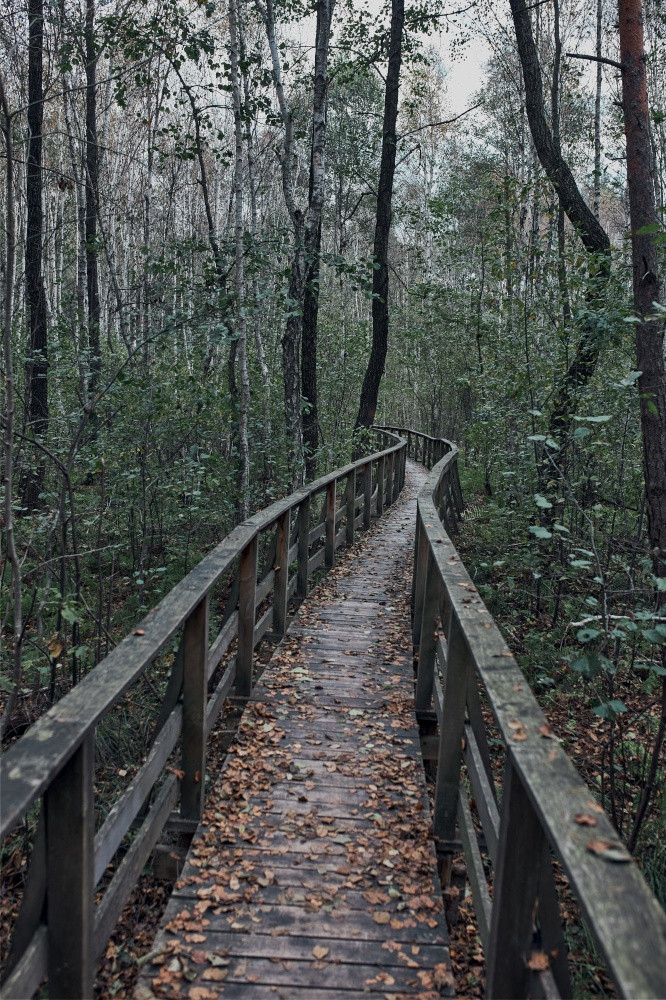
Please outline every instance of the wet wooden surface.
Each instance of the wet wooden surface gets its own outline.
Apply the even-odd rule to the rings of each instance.
[[[150,961],[145,964],[136,997],[186,997],[195,1000],[229,997],[321,998],[359,995],[432,998],[452,994],[448,948],[413,701],[413,680],[409,611],[416,491],[425,475],[410,464],[403,496],[350,552],[301,607],[284,640],[256,686],[219,781],[207,793],[205,818],[192,844],[187,864],[170,902]]]

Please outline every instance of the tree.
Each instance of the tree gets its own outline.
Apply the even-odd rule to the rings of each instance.
[[[43,0],[28,0],[28,139],[26,185],[27,218],[25,248],[25,274],[29,329],[29,355],[26,374],[27,390],[27,412],[30,434],[36,438],[44,437],[47,432],[49,420],[47,323],[46,300],[42,266],[43,217],[42,194],[43,106],[43,39],[44,27]],[[36,453],[32,466],[24,475],[23,490],[24,505],[30,509],[39,508],[45,473],[43,455]]]
[[[271,55],[273,79],[284,129],[284,139],[281,160],[283,195],[292,226],[294,243],[288,294],[288,310],[282,342],[283,373],[289,474],[292,485],[303,482],[303,434],[301,396],[300,357],[305,295],[311,266],[318,254],[318,240],[325,190],[326,106],[328,79],[328,55],[335,0],[318,0],[311,123],[310,183],[306,206],[300,205],[297,197],[294,172],[295,138],[294,115],[285,90],[272,0],[266,0],[265,6],[258,4],[264,21]],[[317,398],[311,387],[311,364],[308,368],[309,398]],[[312,339],[307,344],[311,358]]]
[[[557,194],[560,204],[577,232],[589,256],[588,311],[574,356],[566,371],[557,384],[549,422],[549,437],[560,451],[564,450],[581,394],[594,373],[601,348],[602,337],[594,316],[602,302],[610,270],[610,241],[607,234],[583,198],[569,166],[563,156],[546,118],[541,71],[528,8],[524,0],[509,0],[525,85],[525,101],[531,133],[538,157]],[[547,447],[544,474],[548,476],[549,450]]]
[[[647,93],[641,0],[619,0],[618,5],[622,74],[622,99],[625,127],[632,250],[633,296],[636,317],[636,358],[640,404],[648,531],[654,570],[657,580],[666,580],[666,379],[664,367],[664,309],[660,309],[658,259],[655,237],[660,230],[656,209]],[[666,734],[666,670],[662,680],[661,717],[648,775],[639,803],[629,844],[633,850],[656,783],[660,757]],[[666,669],[666,649],[662,655],[662,667]],[[663,602],[663,591],[659,591],[659,603]]]
[[[391,213],[397,145],[397,124],[403,32],[405,17],[404,0],[392,0],[392,10],[389,45],[389,55],[386,81],[380,169],[377,196],[377,208],[373,254],[372,325],[373,329],[371,350],[362,386],[356,422],[356,427],[370,427],[374,421],[380,384],[384,372],[388,345],[389,323],[389,283],[388,250],[391,222]]]

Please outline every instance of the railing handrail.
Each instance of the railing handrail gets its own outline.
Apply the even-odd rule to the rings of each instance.
[[[427,710],[434,703],[440,726],[434,828],[441,847],[453,854],[456,826],[465,847],[474,896],[487,962],[487,996],[526,996],[530,971],[525,963],[531,948],[534,905],[538,897],[545,925],[543,952],[564,952],[550,955],[549,985],[565,996],[570,986],[548,846],[559,858],[619,993],[630,998],[666,996],[666,915],[577,770],[551,731],[532,691],[460,559],[447,530],[458,471],[451,452],[433,467],[418,497],[414,592],[414,631],[419,650],[416,709]],[[477,683],[481,684],[506,751],[501,814],[495,790]],[[494,892],[490,900],[466,791],[460,780],[463,759],[495,871]],[[445,682],[441,686],[435,664],[439,665]],[[446,636],[437,635],[440,619]],[[549,934],[556,946],[546,946]],[[603,843],[610,845],[605,857]]]
[[[31,996],[47,973],[53,996],[91,996],[95,964],[141,871],[180,799],[180,826],[193,831],[202,813],[207,737],[234,683],[236,696],[247,700],[252,690],[254,648],[271,626],[276,637],[285,633],[289,596],[306,596],[310,575],[321,566],[333,566],[337,547],[354,542],[355,528],[365,527],[396,499],[403,485],[406,441],[390,432],[377,429],[384,448],[338,468],[262,510],[236,527],[189,572],[109,655],[28,730],[4,755],[0,765],[1,796],[0,837],[8,834],[41,796],[41,806],[21,909],[16,921],[3,997]],[[96,724],[111,710],[180,630],[183,636],[174,660],[150,751],[98,831],[94,831],[94,737]],[[238,561],[238,569],[219,635],[209,644],[210,593]],[[94,905],[94,890],[133,822],[140,814],[143,822],[98,905]],[[168,774],[149,806],[151,795],[182,733],[182,771]],[[258,542],[261,535],[274,530],[267,566],[258,572]],[[321,520],[310,528],[311,500],[323,492],[326,498]],[[238,651],[226,664],[218,682],[216,672],[235,638]],[[347,484],[339,506],[337,483]],[[298,514],[292,534],[291,514]],[[290,564],[298,567],[290,577]]]
[[[2,815],[0,819],[0,837],[4,837],[41,794],[51,778],[67,761],[99,721],[122,697],[143,671],[162,651],[200,601],[230,569],[242,551],[251,541],[276,522],[282,514],[299,506],[305,499],[323,492],[330,484],[379,459],[400,449],[400,441],[392,446],[334,470],[258,512],[237,526],[182,579],[90,673],[32,725],[28,731],[4,754],[0,766],[0,779],[2,783]],[[67,741],[67,747],[53,747],[53,738]]]

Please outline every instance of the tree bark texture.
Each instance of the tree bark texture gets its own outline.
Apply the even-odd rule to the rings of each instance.
[[[27,220],[26,229],[25,262],[26,296],[28,311],[30,353],[26,371],[27,393],[27,414],[31,435],[42,437],[47,433],[49,419],[48,400],[48,359],[46,301],[42,265],[43,217],[42,197],[43,95],[42,69],[43,63],[43,0],[29,0],[28,11],[29,24],[28,39],[28,107],[27,111],[28,139],[26,181]],[[32,467],[24,482],[24,504],[30,508],[39,507],[39,495],[42,491],[44,478],[43,458],[34,459]]]
[[[100,324],[100,305],[97,240],[97,213],[99,164],[97,130],[97,83],[96,79],[97,57],[95,38],[95,0],[86,0],[85,42],[86,50],[86,263],[88,312],[88,341],[90,374],[88,387],[93,395],[98,391],[101,374]]]
[[[304,298],[303,311],[301,362],[301,379],[303,402],[303,436],[305,471],[305,477],[308,481],[316,478],[316,453],[319,446],[317,396],[317,344],[318,322],[320,256],[321,244],[321,219],[313,253],[308,270]]]
[[[636,328],[637,369],[641,372],[638,382],[640,401],[648,529],[655,571],[660,576],[666,576],[666,383],[664,367],[664,322],[657,317],[655,307],[659,300],[658,255],[653,231],[657,226],[652,150],[650,140],[641,0],[618,0],[622,73],[622,88],[627,154],[627,167],[632,245],[634,307],[639,318]]]
[[[376,221],[374,243],[374,259],[372,317],[373,332],[371,352],[362,386],[356,427],[370,427],[374,421],[380,384],[384,371],[388,345],[389,323],[388,296],[389,290],[388,253],[391,219],[391,212],[397,143],[397,123],[403,32],[405,15],[404,0],[392,0],[392,10],[388,67],[386,80],[381,161],[378,188]]]
[[[248,436],[248,417],[250,405],[250,384],[247,363],[247,329],[245,291],[243,202],[243,122],[242,118],[238,31],[235,0],[229,0],[230,56],[235,135],[234,194],[235,216],[235,281],[237,350],[241,387],[239,417],[239,427],[240,475],[238,513],[240,521],[245,520],[249,514],[250,482],[250,450]]]
[[[590,256],[587,300],[590,317],[585,324],[573,358],[567,370],[557,383],[549,428],[550,436],[563,448],[569,433],[581,393],[594,373],[601,345],[601,333],[594,321],[595,306],[601,302],[608,281],[610,264],[610,241],[605,231],[581,194],[571,171],[559,148],[546,117],[543,94],[541,71],[528,8],[524,0],[510,0],[512,14],[525,85],[526,109],[534,145],[540,162],[557,193],[560,203]]]
[[[272,2],[268,0],[263,13],[272,60],[273,78],[285,132],[282,160],[283,194],[294,232],[294,250],[288,295],[288,313],[282,340],[282,352],[285,404],[285,419],[290,486],[300,485],[304,477],[303,452],[303,425],[301,401],[301,344],[306,290],[311,263],[317,254],[317,242],[324,200],[325,182],[326,112],[328,80],[328,60],[331,26],[335,0],[318,0],[312,110],[312,135],[309,196],[305,209],[296,204],[293,170],[294,138],[293,118],[283,86]]]

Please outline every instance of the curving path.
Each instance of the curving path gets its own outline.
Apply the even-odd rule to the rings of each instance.
[[[415,715],[409,610],[416,492],[426,473],[409,462],[406,485],[399,500],[338,565],[300,608],[283,641],[256,686],[219,781],[208,793],[206,813],[191,846],[187,863],[166,912],[151,961],[145,965],[135,998],[176,997],[203,1000],[221,997],[267,998],[421,997],[452,996],[448,948]]]

